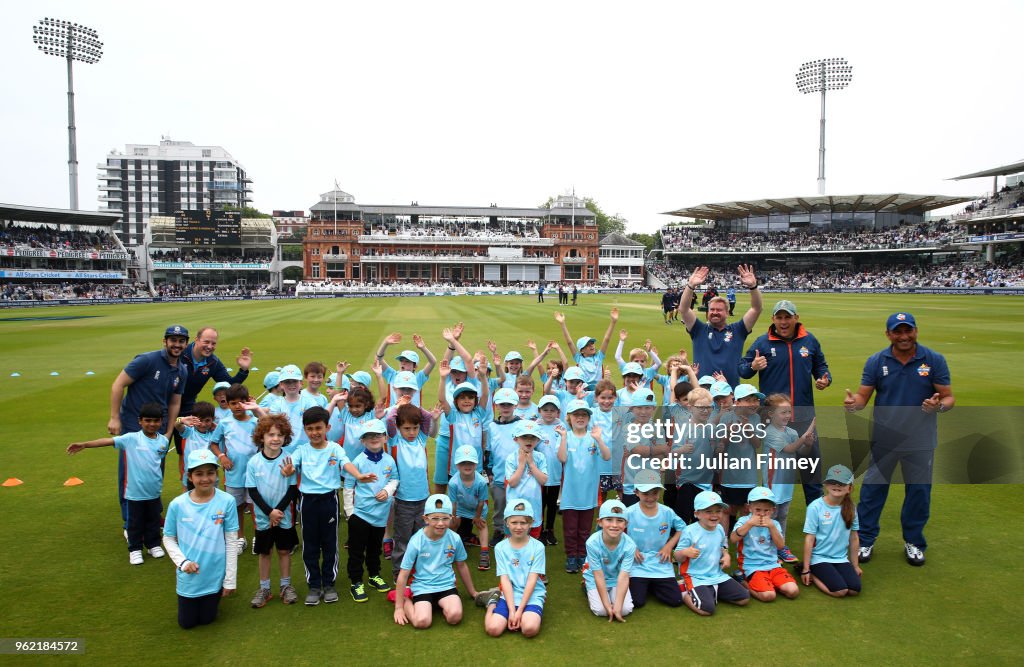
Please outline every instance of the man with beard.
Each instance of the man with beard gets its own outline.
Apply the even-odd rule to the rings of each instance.
[[[832,377],[819,342],[800,322],[796,305],[787,299],[776,303],[772,311],[772,323],[767,332],[755,340],[738,366],[739,376],[747,380],[757,373],[759,390],[766,395],[778,393],[788,396],[793,407],[793,421],[789,426],[801,435],[808,429],[815,415],[812,386],[822,391],[831,385]],[[800,468],[806,504],[810,503],[822,495],[821,466],[817,465],[814,471]],[[820,460],[820,448],[816,432],[813,445],[805,458]]]
[[[709,375],[717,372],[723,374],[731,387],[739,384],[737,368],[742,355],[743,343],[755,325],[762,310],[762,299],[755,274],[749,265],[739,265],[738,272],[741,284],[750,291],[751,305],[740,321],[728,324],[728,304],[723,297],[714,297],[708,302],[707,323],[700,321],[692,307],[692,300],[696,289],[705,282],[710,271],[706,266],[698,267],[690,276],[680,298],[679,309],[683,322],[693,342],[693,361],[698,363],[702,374]]]
[[[169,437],[179,413],[181,401],[187,378],[187,369],[181,358],[189,339],[188,329],[180,325],[171,325],[165,331],[163,349],[137,355],[119,374],[112,385],[110,399],[110,417],[107,428],[109,434],[113,436],[140,431],[139,411],[143,405],[152,402],[160,404],[163,410],[162,432]],[[125,483],[125,457],[123,451],[118,458],[118,494],[124,528],[127,529],[127,505],[124,497]]]

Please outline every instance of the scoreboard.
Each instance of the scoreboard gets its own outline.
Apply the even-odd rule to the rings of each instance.
[[[241,244],[240,233],[241,212],[237,211],[203,210],[176,211],[175,218],[175,243],[180,246],[212,246],[221,245],[228,246]]]

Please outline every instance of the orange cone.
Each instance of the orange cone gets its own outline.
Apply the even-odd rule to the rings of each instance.
[[[84,484],[83,480],[76,477],[71,477],[62,484],[67,487],[70,486],[75,486]]]
[[[22,480],[15,478],[9,478],[2,483],[2,487],[12,487],[17,486],[23,484]]]

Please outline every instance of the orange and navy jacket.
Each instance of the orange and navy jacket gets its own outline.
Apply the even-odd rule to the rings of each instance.
[[[809,420],[813,414],[814,396],[814,381],[823,377],[832,378],[820,344],[814,336],[806,330],[802,324],[797,323],[796,334],[791,340],[785,340],[777,335],[774,324],[770,326],[768,332],[755,340],[739,363],[738,372],[743,379],[753,378],[755,371],[750,367],[756,352],[767,359],[767,367],[759,372],[759,390],[766,395],[780,393],[788,396],[795,407],[803,406],[813,408],[802,415],[797,408],[794,415],[796,421]]]

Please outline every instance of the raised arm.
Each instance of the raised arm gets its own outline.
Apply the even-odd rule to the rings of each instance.
[[[401,333],[393,332],[386,337],[379,345],[376,355],[376,359],[380,361],[385,369],[390,367],[390,366],[385,359],[385,354],[388,346],[394,344],[401,342],[402,338]]]
[[[575,357],[578,353],[578,351],[565,322],[565,315],[562,313],[557,311],[553,314],[555,319],[559,324],[572,356]]]
[[[623,328],[619,333],[619,341],[615,351],[614,358],[620,368],[626,363],[622,357],[622,353],[624,348],[624,344],[628,336],[628,332]]]
[[[686,330],[690,331],[696,322],[697,318],[696,312],[692,309],[691,305],[695,291],[706,279],[710,271],[708,267],[704,266],[700,266],[695,269],[687,281],[687,283],[682,292],[677,310],[684,323]]]
[[[552,348],[555,341],[549,341],[544,350],[538,353],[537,347],[531,339],[528,343],[529,348],[534,351],[534,358],[526,368],[523,375],[531,376],[534,371],[540,364]]]
[[[752,331],[763,309],[762,298],[759,288],[757,279],[750,265],[739,265],[738,270],[741,284],[750,291],[751,303],[750,307],[743,317],[744,325],[748,333]]]
[[[607,354],[607,349],[613,334],[615,326],[619,317],[619,312],[617,307],[613,307],[610,312],[610,320],[602,341],[600,348],[600,352],[603,354]]]
[[[455,335],[453,329],[449,328],[445,328],[442,332],[442,336],[447,342],[449,348],[454,348],[455,353],[459,355],[464,361],[467,371],[472,368],[472,356]]]
[[[437,360],[434,355],[425,344],[424,340],[420,335],[413,333],[413,340],[415,345],[423,354],[427,360],[427,363],[422,370],[423,373],[428,376],[436,366]]]
[[[451,407],[446,398],[446,383],[451,371],[450,368],[450,362],[446,359],[442,359],[439,365],[439,378],[438,401],[444,414],[450,413]]]

